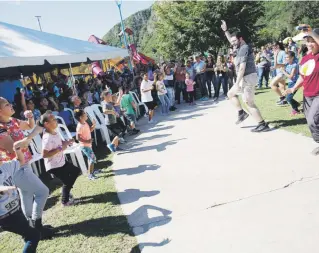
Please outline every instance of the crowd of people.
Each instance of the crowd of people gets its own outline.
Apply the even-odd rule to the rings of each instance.
[[[110,152],[116,152],[123,149],[119,145],[126,142],[125,135],[137,135],[141,131],[136,128],[138,117],[146,115],[149,124],[156,124],[155,109],[160,106],[160,112],[164,117],[178,109],[178,105],[184,102],[191,106],[196,105],[195,100],[206,101],[210,99],[216,103],[220,98],[220,89],[223,88],[223,97],[230,100],[238,112],[237,124],[241,124],[250,114],[258,124],[251,132],[262,132],[270,130],[254,101],[255,87],[261,88],[263,79],[265,79],[267,88],[271,73],[270,87],[278,94],[278,105],[290,104],[293,115],[300,113],[300,103],[292,98],[298,89],[303,86],[304,98],[303,109],[314,140],[319,143],[319,98],[319,60],[319,28],[308,32],[306,47],[300,48],[290,39],[286,48],[280,41],[266,46],[254,52],[240,33],[230,34],[224,20],[221,27],[231,45],[231,51],[227,56],[217,55],[216,62],[211,54],[206,57],[199,55],[191,56],[185,61],[179,60],[145,66],[142,74],[140,67],[132,73],[126,68],[122,73],[116,72],[113,68],[108,72],[96,77],[91,76],[78,78],[74,83],[59,71],[55,74],[51,73],[50,81],[38,84],[32,80],[23,88],[17,88],[13,104],[0,96],[0,225],[2,229],[21,235],[26,243],[22,252],[35,252],[40,239],[54,238],[51,226],[42,224],[42,214],[50,190],[34,173],[30,165],[32,157],[29,147],[30,142],[38,133],[42,137],[42,155],[46,172],[60,179],[63,183],[61,203],[63,207],[74,205],[76,201],[71,190],[81,172],[79,168],[67,161],[63,151],[77,142],[88,162],[88,179],[94,181],[100,171],[93,168],[97,160],[92,148],[93,134],[97,123],[106,125],[110,136],[110,143],[106,144]],[[96,122],[87,115],[85,108],[94,104],[100,104],[104,115],[104,122]],[[58,131],[58,117],[63,118],[67,128],[76,134],[75,139],[63,140]],[[247,105],[248,112],[243,109],[237,94],[243,94],[243,102]],[[319,155],[319,147],[312,152]],[[142,100],[142,105],[136,101]],[[29,135],[24,131],[30,131]]]

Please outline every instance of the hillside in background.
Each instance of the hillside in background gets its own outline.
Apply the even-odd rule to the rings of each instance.
[[[132,15],[124,20],[125,26],[126,28],[130,28],[134,33],[134,39],[138,49],[138,51],[142,52],[150,57],[154,57],[152,50],[154,35],[155,24],[156,18],[155,13],[152,7],[141,11],[140,11]],[[113,46],[122,47],[118,34],[121,32],[121,26],[119,22],[109,31],[103,36],[103,40]]]
[[[198,52],[202,53],[207,52],[212,53],[215,57],[219,54],[227,54],[229,44],[225,36],[220,27],[222,19],[226,21],[230,32],[241,31],[245,39],[258,47],[275,41],[282,40],[289,36],[293,36],[300,32],[294,29],[299,24],[309,24],[313,27],[319,27],[319,19],[316,11],[319,7],[319,1],[212,1],[155,1],[153,5],[148,9],[136,13],[124,20],[126,28],[133,30],[135,42],[137,46],[138,51],[143,53],[158,60],[160,57],[166,59],[179,59],[188,57]],[[111,45],[121,47],[122,45],[118,36],[121,30],[120,24],[117,24],[102,38]],[[154,54],[152,49],[156,49],[158,53]]]

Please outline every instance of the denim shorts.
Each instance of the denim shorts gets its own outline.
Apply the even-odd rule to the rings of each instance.
[[[135,125],[136,121],[136,116],[133,114],[125,114],[126,119],[130,122],[130,124],[134,123]]]
[[[81,150],[88,159],[90,163],[96,163],[96,157],[91,147],[81,147]]]

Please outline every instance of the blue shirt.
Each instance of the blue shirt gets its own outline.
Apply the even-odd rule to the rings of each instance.
[[[286,55],[285,51],[281,50],[280,50],[277,56],[277,64],[285,64],[285,59]],[[276,69],[277,75],[279,74],[283,74],[281,70],[280,69]]]
[[[205,62],[203,61],[199,61],[201,62],[196,62],[194,65],[194,67],[196,71],[197,75],[198,74],[203,70],[205,66]]]
[[[295,69],[295,74],[290,80],[288,77],[288,82],[291,83],[295,83],[297,80],[299,76],[299,67],[297,63],[293,62],[292,64],[287,63],[285,66],[285,71],[289,74],[291,74],[293,69]]]

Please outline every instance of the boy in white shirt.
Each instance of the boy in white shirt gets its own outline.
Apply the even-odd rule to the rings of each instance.
[[[149,110],[149,123],[156,123],[153,119],[154,114],[154,110],[155,106],[151,92],[153,88],[153,81],[149,81],[148,79],[148,75],[146,72],[143,76],[143,81],[142,81],[140,89],[141,89],[141,100],[144,104],[145,103]]]

